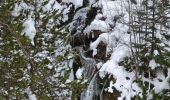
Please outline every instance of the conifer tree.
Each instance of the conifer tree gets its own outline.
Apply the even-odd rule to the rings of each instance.
[[[170,61],[169,51],[169,47],[170,47],[168,43],[169,39],[169,34],[168,30],[169,30],[168,24],[170,20],[169,19],[167,14],[169,11],[169,2],[167,1],[153,0],[143,0],[142,3],[142,7],[138,10],[136,11],[137,15],[132,18],[133,19],[132,30],[134,41],[132,45],[134,46],[134,53],[135,51],[134,59],[137,60],[137,68],[138,73],[144,77],[149,80],[149,81],[143,84],[143,99],[145,99],[149,98],[149,95],[152,95],[154,100],[155,99],[159,97],[168,98],[167,95],[167,91],[162,91],[164,92],[154,90],[154,84],[150,82],[154,80],[152,79],[158,78],[159,82],[161,82],[165,81],[168,75],[168,69],[170,65],[169,61]],[[162,74],[163,75],[164,79],[159,79],[159,78]],[[139,80],[142,80],[139,78],[138,76]],[[154,94],[156,93],[157,95]]]
[[[0,99],[4,100],[5,99],[25,99],[35,97],[39,100],[40,99],[46,99],[50,100],[57,99],[69,98],[70,93],[69,88],[65,87],[60,87],[60,84],[62,84],[62,77],[65,69],[69,69],[68,65],[69,61],[67,58],[68,53],[67,50],[71,47],[66,44],[68,34],[64,31],[59,30],[56,25],[58,20],[61,15],[54,7],[56,5],[51,5],[49,9],[45,8],[51,1],[37,0],[32,1],[28,0],[6,0],[0,4],[0,33],[1,31],[0,38],[0,47],[1,45],[0,52],[0,81],[1,79],[0,86]],[[62,90],[64,90],[65,94],[62,93]],[[57,51],[60,53],[58,55]]]

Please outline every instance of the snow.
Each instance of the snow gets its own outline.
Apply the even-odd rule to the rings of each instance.
[[[111,60],[117,63],[118,63],[124,59],[126,57],[130,56],[130,49],[126,46],[123,45],[114,49],[112,55],[111,56]]]
[[[75,4],[76,8],[82,6],[83,4],[83,0],[73,0],[71,1]]]
[[[35,25],[34,21],[31,17],[30,15],[28,18],[28,20],[27,18],[23,24],[24,28],[24,29],[22,33],[29,37],[29,38],[31,41],[32,45],[34,45],[34,38],[36,34],[36,30],[34,25]]]
[[[76,9],[79,7],[81,7],[83,4],[83,0],[63,0],[63,2],[68,3],[70,2],[74,4]]]
[[[99,74],[101,78],[104,78],[106,74],[107,73],[111,75],[113,75],[113,76],[116,80],[116,81],[113,85],[113,82],[110,83],[110,87],[107,89],[109,89],[108,91],[112,93],[113,92],[112,87],[113,86],[119,91],[121,92],[121,98],[127,97],[125,98],[128,100],[130,100],[130,97],[134,97],[136,95],[140,93],[142,93],[142,91],[138,85],[134,82],[135,78],[135,72],[127,72],[124,68],[123,66],[119,66],[118,63],[123,60],[124,57],[128,57],[129,56],[129,52],[130,52],[128,48],[125,46],[121,46],[116,48],[115,48],[110,58],[111,59],[107,61],[107,62],[103,64],[102,68],[99,70]]]
[[[158,50],[154,50],[154,55],[159,55],[159,54]]]
[[[168,79],[163,79],[162,78],[163,82],[158,81],[158,79],[154,79],[154,81],[152,83],[154,84],[154,88],[152,89],[154,89],[156,93],[158,93],[165,89],[170,89],[169,82],[168,84]]]
[[[63,7],[55,0],[49,0],[48,3],[49,4],[46,4],[43,8],[44,13],[45,11],[56,10],[61,10]]]
[[[99,30],[103,32],[107,32],[109,28],[109,26],[103,21],[99,20],[95,20],[90,24],[91,25],[87,27],[84,31],[84,33],[88,33],[92,30]]]
[[[30,100],[37,100],[35,94],[31,94],[33,95],[29,95]]]
[[[98,46],[100,42],[102,42],[106,44],[108,43],[109,34],[108,33],[104,33],[100,35],[99,36],[97,39],[97,40],[90,44],[90,49],[93,50],[93,55],[94,57],[97,53],[97,46]]]
[[[11,13],[12,15],[16,17],[19,16],[22,9],[22,7],[17,4],[16,3],[14,9]]]
[[[61,84],[61,85],[59,86],[63,88],[67,86],[65,84]]]
[[[31,41],[32,45],[34,45],[34,41],[33,40],[35,36],[36,32],[35,26],[33,25],[35,25],[33,17],[32,19],[30,14],[27,19],[23,22],[23,26],[24,28],[22,34],[25,34],[27,37],[28,35],[28,37]],[[11,12],[12,16],[16,17],[20,15],[23,9],[24,10],[32,10],[35,8],[30,5],[28,5],[22,1],[20,3],[16,3],[14,6],[14,8]]]
[[[100,62],[96,64],[97,69],[100,69],[102,67],[103,63],[101,62]]]
[[[120,66],[119,63],[124,60],[124,58],[131,56],[130,45],[130,35],[126,34],[128,30],[128,26],[122,23],[128,23],[129,19],[128,18],[129,16],[127,12],[127,2],[124,0],[99,0],[96,4],[94,0],[89,0],[89,7],[94,3],[93,7],[98,5],[102,7],[102,13],[98,14],[91,24],[85,28],[84,33],[89,34],[93,30],[99,30],[102,32],[96,40],[90,44],[90,49],[93,50],[93,56],[98,55],[98,45],[102,42],[107,45],[106,52],[106,56],[110,54],[111,55],[110,59],[105,62],[100,62],[96,64],[96,65],[99,70],[99,77],[104,78],[108,74],[113,76],[116,82],[110,81],[110,84],[108,88],[108,92],[114,93],[113,89],[112,87],[116,88],[122,95],[117,100],[123,100],[124,97],[127,100],[129,100],[136,95],[142,96],[142,90],[135,81],[136,80],[135,71],[129,72],[125,70],[124,66]],[[153,90],[157,93],[161,92],[164,89],[170,89],[169,85],[168,80],[170,76],[170,69],[168,69],[168,74],[167,78],[163,73],[158,73],[156,78],[148,79],[142,76],[142,80],[150,83],[154,85]],[[36,34],[36,30],[34,24],[34,19],[30,16],[23,22],[24,29],[22,33],[28,36],[31,41],[32,45],[34,45],[34,38]],[[64,14],[62,21],[67,21],[69,16],[66,16],[69,10],[69,7],[63,6],[54,0],[49,0],[48,4],[43,7],[43,11],[58,10]],[[74,26],[78,29],[82,27],[85,22],[83,22],[89,8],[87,7],[78,11],[73,18],[73,22],[69,24],[71,30]],[[63,46],[63,39],[58,39],[55,43],[57,48],[55,51],[55,56],[61,56],[65,54],[65,50],[69,48],[69,46]],[[26,4],[22,2],[20,5],[16,4],[13,11],[12,10],[12,15],[16,17],[20,15],[21,11],[24,9],[29,9]],[[92,99],[92,89],[94,88],[92,84],[94,81],[94,77],[90,83],[86,92],[85,93],[85,99],[88,100]],[[62,0],[62,2],[69,3],[73,3],[76,9],[83,5],[83,0]],[[57,64],[58,68],[56,68],[56,76],[59,76],[61,71],[68,65],[64,62]],[[160,32],[159,29],[156,33],[156,37],[163,40],[165,42],[158,45],[162,46],[166,44],[170,45],[170,41],[165,41]],[[154,59],[151,59],[149,63],[149,67],[153,70],[159,66]],[[79,68],[76,73],[76,77],[81,80],[82,78],[84,68]],[[72,70],[69,76],[65,83],[69,83],[74,80],[73,71]],[[30,99],[31,100],[36,100],[36,96],[29,90],[28,94]],[[47,57],[47,53],[41,52],[35,56]],[[113,21],[115,16],[121,16],[121,22],[119,19],[116,23]],[[159,51],[155,50],[153,55],[159,55]],[[46,66],[50,69],[53,68],[53,65],[50,64]],[[74,55],[70,55],[66,58],[72,59]],[[81,19],[80,24],[77,23],[77,19]],[[69,63],[69,67],[71,67],[73,62]],[[102,17],[106,18],[104,21],[99,19],[103,18]],[[140,5],[140,0],[138,2],[138,8]],[[50,19],[51,23],[55,19]],[[114,26],[114,28],[111,28],[110,24]],[[149,52],[144,56],[149,55]],[[66,86],[63,83],[62,86]],[[51,25],[49,21],[49,26]],[[167,47],[166,49],[170,51]],[[156,27],[160,27],[159,25]],[[133,39],[132,37],[132,41],[134,41]]]
[[[95,3],[97,1],[95,0],[89,0],[89,5],[91,5]]]
[[[24,91],[28,94],[29,100],[37,100],[36,95],[32,93],[31,89],[29,87]]]
[[[66,52],[66,50],[70,50],[68,49],[72,47],[70,45],[66,45],[63,39],[59,38],[55,41],[55,46],[58,47],[55,51],[55,56],[63,56]],[[67,57],[71,56],[70,57],[72,56],[71,54]]]
[[[73,70],[71,70],[71,72],[68,79],[67,79],[65,83],[68,84],[66,83],[71,83],[74,79]]]
[[[73,21],[68,25],[69,27],[69,31],[70,31],[75,28],[78,30],[82,29],[84,27],[85,23],[86,15],[88,11],[90,8],[88,7],[84,7],[86,8],[83,8],[77,11],[77,12],[74,16]],[[75,33],[73,34],[77,34],[81,32],[79,31]]]
[[[83,68],[79,68],[76,73],[76,77],[79,79],[82,79],[82,74],[84,69]]]
[[[48,64],[47,67],[48,69],[52,69],[53,67],[53,65],[52,64]]]
[[[151,61],[150,59],[149,66],[150,67],[152,68],[150,69],[154,69],[158,66],[154,59],[152,59]]]
[[[161,72],[161,71],[156,73],[157,75],[157,77],[149,80],[150,79],[148,79],[144,77],[142,77],[142,80],[148,82],[149,82],[154,85],[153,91],[154,89],[155,93],[159,93],[163,90],[166,89],[170,89],[170,86],[168,80],[169,82],[170,74],[170,68],[168,68],[168,75],[166,78],[165,75],[164,76],[163,72]],[[163,81],[160,81],[161,80]]]
[[[16,3],[14,6],[14,8],[11,12],[12,16],[16,17],[20,15],[22,10],[24,10],[28,9],[33,10],[33,7],[29,5],[29,6],[25,3],[22,1],[20,3]]]
[[[113,81],[110,81],[110,86],[108,88],[108,92],[113,93],[114,92],[112,88],[114,85],[113,86]]]
[[[128,26],[123,24],[120,22],[115,23],[116,24],[113,30],[110,30],[110,28],[109,24],[114,23],[113,20],[113,17],[121,15],[125,22],[128,22],[128,13],[126,13],[126,10],[125,5],[128,3],[126,3],[122,0],[113,1],[99,0],[99,5],[102,5],[103,9],[102,10],[103,14],[97,15],[95,20],[92,23],[86,30],[85,32],[89,32],[93,29],[97,30],[101,30],[103,33],[100,35],[99,36],[96,41],[92,42],[90,45],[90,49],[93,50],[93,56],[97,55],[97,48],[100,42],[101,43],[102,42],[106,44],[107,46],[106,51],[106,55],[111,54],[111,55],[110,59],[103,64],[102,65],[99,71],[99,76],[102,78],[104,78],[106,74],[113,75],[114,79],[116,79],[116,82],[110,81],[110,85],[108,88],[108,92],[114,93],[112,92],[114,92],[112,87],[114,87],[119,91],[121,92],[121,96],[117,99],[122,100],[123,98],[127,98],[125,99],[129,100],[136,95],[138,95],[142,96],[142,90],[134,80],[136,79],[134,71],[130,72],[127,72],[124,67],[119,65],[119,62],[123,61],[125,57],[129,57],[131,54],[130,47],[129,49],[130,41],[130,35],[128,34],[126,34],[128,30]],[[102,17],[106,17],[106,20],[104,21],[98,20]],[[100,65],[101,64],[97,65],[100,66]],[[104,26],[104,30],[103,28]]]

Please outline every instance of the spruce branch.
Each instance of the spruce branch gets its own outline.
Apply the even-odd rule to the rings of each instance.
[[[35,65],[29,54],[26,50],[24,46],[21,41],[20,36],[16,33],[16,29],[14,27],[10,26],[4,22],[2,21],[0,21],[0,26],[5,27],[6,27],[16,40],[17,42],[17,43],[23,52],[23,53],[26,57],[28,62],[30,63],[31,67],[30,73],[32,74],[33,72],[33,68],[35,68]]]

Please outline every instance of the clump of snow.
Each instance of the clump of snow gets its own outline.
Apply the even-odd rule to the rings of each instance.
[[[125,71],[123,67],[119,66],[115,66],[117,67],[115,69],[112,65],[112,69],[110,63],[107,67],[109,67],[107,71],[109,71],[109,73],[113,75],[113,76],[116,80],[116,82],[115,83],[111,82],[110,84],[110,88],[109,86],[108,91],[109,92],[113,93],[113,88],[111,87],[114,87],[119,91],[121,92],[121,97],[118,99],[123,98],[125,97],[128,100],[130,100],[130,98],[136,96],[134,95],[138,95],[142,93],[142,91],[138,85],[136,85],[138,84],[134,82],[135,78],[135,73],[133,72],[129,72]]]
[[[35,24],[33,18],[32,20],[31,16],[29,16],[28,19],[27,18],[23,24],[24,28],[23,33],[24,34],[29,37],[29,38],[31,41],[32,45],[34,45],[34,38],[36,34]]]
[[[150,67],[152,68],[150,69],[155,69],[158,65],[153,58],[151,61],[150,59],[149,66]]]
[[[69,27],[69,31],[73,31],[71,30],[76,28],[77,30],[77,32],[73,34],[77,34],[81,32],[80,30],[82,30],[84,28],[86,17],[87,12],[89,11],[89,7],[85,7],[87,8],[83,8],[79,10],[78,10],[74,16],[73,21],[68,25]]]
[[[162,90],[166,89],[170,89],[170,86],[168,80],[169,82],[170,74],[170,68],[168,68],[168,74],[167,72],[168,76],[166,78],[164,74],[162,71],[157,72],[156,74],[156,78],[150,79],[148,79],[144,77],[142,77],[143,81],[149,82],[154,85],[153,91],[156,93],[160,93]]]
[[[61,84],[61,85],[59,86],[63,88],[67,86],[65,84]]]
[[[95,3],[97,1],[95,0],[89,0],[89,5],[91,5]]]
[[[22,10],[29,9],[33,10],[33,6],[32,8],[29,4],[29,6],[25,3],[22,1],[20,3],[16,3],[14,6],[14,8],[11,13],[12,15],[12,16],[16,17],[20,15]]]
[[[79,79],[82,79],[83,70],[85,70],[83,68],[79,68],[76,73],[76,77]]]
[[[37,100],[35,94],[31,94],[33,95],[29,95],[30,100]]]
[[[96,64],[97,69],[100,69],[102,67],[103,63],[101,62],[100,62]]]
[[[130,56],[130,49],[126,46],[122,45],[122,46],[117,47],[114,49],[112,54],[111,55],[111,60],[117,63],[120,63],[118,62],[123,61],[124,58]]]
[[[127,98],[125,99],[129,100],[136,95],[142,96],[142,90],[134,80],[136,80],[135,73],[135,71],[130,72],[126,71],[124,67],[119,65],[119,62],[123,61],[125,57],[129,57],[131,55],[130,46],[129,48],[130,42],[130,36],[131,35],[127,34],[128,28],[128,26],[118,21],[115,23],[114,22],[113,20],[114,16],[120,16],[120,18],[124,19],[123,21],[127,23],[128,21],[128,14],[125,7],[126,7],[127,3],[122,0],[112,1],[103,0],[99,0],[98,4],[102,6],[103,7],[102,10],[103,13],[101,15],[97,15],[95,21],[84,31],[88,33],[97,26],[96,24],[100,25],[98,29],[95,30],[98,30],[105,31],[97,38],[98,39],[90,44],[90,49],[94,50],[93,51],[93,56],[96,55],[97,55],[97,46],[102,42],[106,44],[107,46],[106,51],[106,55],[111,54],[110,60],[109,60],[101,66],[100,70],[99,71],[99,76],[102,78],[104,78],[106,74],[113,75],[114,79],[116,79],[115,83],[114,84],[112,80],[110,83],[110,85],[108,88],[108,92],[114,93],[113,88],[113,87],[119,91],[121,92],[121,96],[117,99],[122,100],[123,98]],[[109,24],[112,24],[110,23],[114,23],[115,25],[113,29],[111,31],[110,28],[111,28]],[[107,20],[103,21],[100,20],[101,17],[105,17],[106,19]],[[103,26],[105,30],[102,29]],[[94,26],[92,25],[93,23],[94,25]]]
[[[29,100],[37,100],[36,95],[32,93],[31,89],[29,88],[28,88],[24,91],[28,94]]]
[[[134,97],[134,96],[142,93],[142,91],[138,85],[133,81],[136,79],[135,74],[135,72],[127,72],[124,68],[123,66],[119,66],[119,64],[118,63],[123,60],[124,57],[128,57],[130,53],[130,51],[128,47],[124,46],[120,46],[114,49],[112,54],[110,60],[109,60],[105,63],[104,63],[102,67],[99,71],[99,74],[101,78],[105,77],[106,74],[114,75],[113,76],[116,80],[116,82],[115,83],[111,82],[110,85],[111,86],[107,89],[109,89],[108,91],[112,93],[113,92],[112,87],[114,86],[117,90],[121,92],[121,97],[119,99],[124,97],[128,100],[132,97]]]
[[[67,79],[65,83],[68,84],[66,83],[71,83],[74,79],[73,69],[72,71],[71,69],[71,72],[68,79]]]
[[[154,50],[154,55],[159,55],[159,54],[158,50]]]
[[[114,92],[112,87],[114,86],[113,83],[113,81],[110,81],[110,86],[108,88],[108,92],[113,93]]]
[[[107,1],[109,0],[99,0],[98,5],[101,5],[103,9],[102,8],[103,16],[105,16],[107,18],[106,21],[108,23],[112,23],[112,19],[113,21],[114,16],[124,14],[122,13],[127,13],[126,8],[128,5],[127,1],[123,0]]]
[[[75,8],[81,7],[83,4],[83,0],[62,0],[62,2],[70,3],[68,2],[70,2],[74,4],[75,6]]]
[[[53,67],[53,65],[52,64],[48,64],[47,67],[48,69],[52,69]]]
[[[66,45],[63,39],[59,38],[55,41],[56,48],[57,47],[58,47],[55,51],[55,56],[63,56],[66,52],[66,50],[68,50],[72,47],[70,45]],[[70,56],[71,56],[71,55],[70,54]]]
[[[44,12],[50,12],[48,13],[52,12],[51,13],[54,11],[58,11],[54,14],[60,14],[58,15],[62,14],[63,16],[62,17],[60,16],[56,19],[58,20],[55,19],[57,23],[60,24],[61,19],[63,22],[64,22],[68,20],[67,12],[68,13],[70,9],[71,5],[72,6],[71,4],[68,8],[66,5],[59,4],[56,0],[49,0],[47,4],[42,7],[42,8]],[[51,26],[51,22],[52,24],[54,21],[54,19],[50,19],[48,25],[50,27],[54,26],[53,25],[53,23]],[[62,2],[64,2],[63,0]]]
[[[11,13],[12,15],[16,17],[19,16],[22,9],[21,6],[20,6],[17,4],[16,3],[14,9]]]
[[[54,10],[61,10],[63,7],[55,0],[49,0],[47,4],[43,7],[43,8],[44,13],[46,11],[50,11],[51,9]]]
[[[94,50],[93,51],[93,55],[94,57],[97,53],[97,46],[98,46],[100,42],[106,43],[107,45],[108,41],[109,35],[108,33],[104,33],[100,35],[99,34],[99,38],[97,38],[97,40],[90,44],[90,49]]]
[[[90,24],[91,25],[87,27],[84,31],[84,33],[88,33],[92,30],[99,30],[103,32],[107,32],[109,30],[109,26],[107,25],[108,24],[103,21],[99,20],[95,20]]]
[[[155,79],[150,83],[154,84],[154,88],[153,88],[156,93],[158,93],[165,89],[170,89],[169,83],[168,82],[168,78],[164,79],[166,78],[162,78],[162,82],[159,81],[161,80]],[[159,75],[160,75],[160,74],[159,73]]]

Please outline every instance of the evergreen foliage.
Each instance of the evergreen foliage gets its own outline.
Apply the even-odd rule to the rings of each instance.
[[[68,60],[67,58],[68,52],[66,52],[69,48],[65,41],[67,40],[67,32],[60,32],[55,24],[57,23],[57,19],[61,16],[55,9],[49,11],[45,11],[43,7],[49,3],[49,1],[44,1],[34,0],[36,1],[24,0],[17,1],[13,0],[6,0],[3,2],[1,2],[0,11],[0,47],[1,45],[0,52],[0,99],[3,100],[18,99],[18,100],[30,98],[31,95],[35,95],[37,99],[50,100],[65,98],[69,98],[69,88],[65,87],[65,89],[61,89],[60,85],[62,83],[60,80],[62,76],[63,71],[57,72],[58,69],[64,69],[68,68],[67,64]],[[34,25],[36,30],[36,34],[33,40],[30,39],[27,33],[23,33],[24,28],[24,22],[28,20],[29,18],[33,20],[35,24]],[[20,8],[15,9],[15,7],[21,7],[21,9],[15,17],[12,12],[16,10],[20,9]],[[62,94],[61,91],[64,90],[68,92],[67,95],[65,94],[62,96],[55,92],[57,91],[57,93],[60,89],[60,94]],[[56,55],[56,50],[60,50],[61,55]],[[27,5],[23,8],[22,5]]]
[[[143,4],[141,9],[137,11],[137,15],[134,15],[132,19],[133,19],[132,30],[132,36],[135,40],[132,44],[134,48],[133,50],[134,54],[133,58],[135,62],[139,65],[136,66],[139,68],[136,68],[139,73],[139,75],[144,75],[144,77],[150,80],[154,80],[152,79],[159,76],[157,75],[161,75],[163,74],[166,79],[168,72],[169,71],[167,71],[170,65],[169,63],[170,59],[169,52],[169,44],[166,43],[170,40],[165,36],[169,34],[169,29],[166,25],[170,21],[167,14],[169,11],[169,3],[167,0],[166,2],[157,0],[143,0]],[[152,88],[154,87],[152,83],[151,84],[147,82],[146,81],[146,85],[144,82],[142,86],[143,90],[143,99],[147,99],[148,97],[148,90],[149,92],[149,93],[153,94],[153,99],[158,99],[159,97],[163,98],[167,96],[168,90],[167,93],[161,94],[163,93],[155,93],[154,89]],[[150,64],[151,60],[156,62],[157,65],[153,68]],[[158,74],[159,72],[162,73],[162,74]]]
[[[170,76],[170,9],[170,0],[84,0],[82,1],[82,5],[77,2],[69,0],[1,0],[0,3],[0,100],[11,100],[15,99],[20,100],[30,99],[34,96],[38,100],[65,100],[70,99],[75,100],[79,99],[84,100],[104,100],[125,99],[144,100],[148,99],[159,100],[168,100],[169,98]],[[121,11],[113,11],[114,13],[109,8],[109,3],[113,4],[113,2],[116,4],[121,3],[121,8],[117,4],[115,8]],[[122,71],[122,76],[127,73],[127,77],[118,77]],[[164,88],[157,86],[167,85],[166,82],[169,82],[168,86]],[[127,46],[130,52],[120,49],[126,49]],[[131,87],[126,85],[130,83]],[[96,46],[92,46],[93,42]],[[135,89],[131,86],[134,85]],[[125,12],[123,8],[126,8]],[[122,84],[120,80],[123,80]]]

